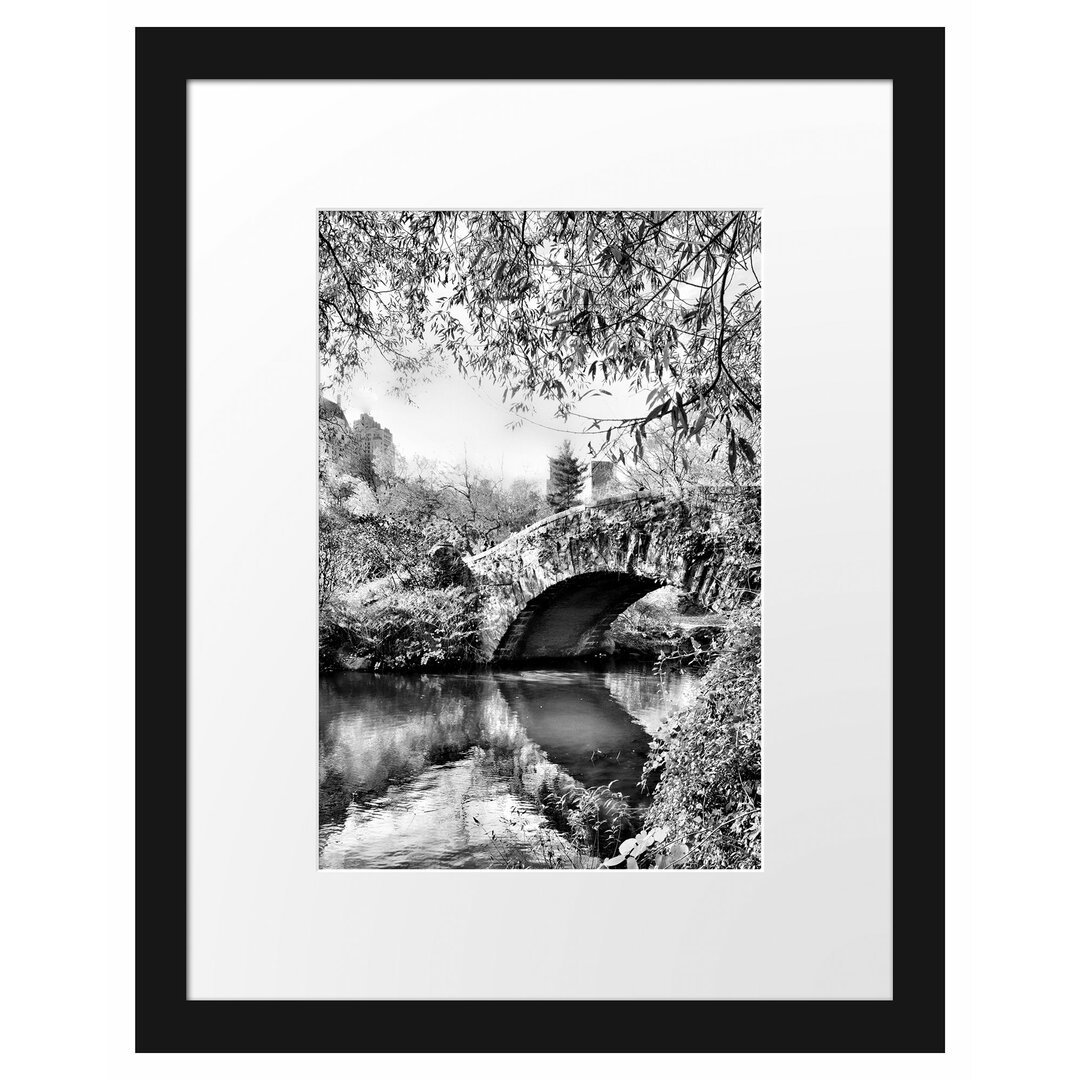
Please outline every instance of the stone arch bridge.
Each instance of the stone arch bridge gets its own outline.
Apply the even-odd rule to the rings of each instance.
[[[736,603],[757,591],[760,552],[756,542],[759,507],[759,488],[697,492],[691,500],[642,495],[623,496],[572,508],[539,521],[489,549],[464,559],[483,595],[483,651],[495,663],[596,654],[612,621],[630,605],[653,590],[671,584],[710,609]]]

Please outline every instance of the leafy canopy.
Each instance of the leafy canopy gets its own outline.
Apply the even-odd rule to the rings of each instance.
[[[669,423],[675,440],[696,438],[709,428],[724,436],[734,474],[736,455],[751,451],[739,431],[756,422],[760,409],[760,222],[754,211],[367,212],[330,211],[319,214],[319,335],[323,360],[340,379],[362,369],[372,349],[404,377],[422,370],[432,350],[452,358],[462,372],[494,382],[514,413],[525,415],[536,398],[554,402],[560,418],[576,418],[603,437],[602,447],[627,435],[636,457],[648,430]],[[587,401],[615,384],[649,393],[642,415],[613,418],[593,415]]]

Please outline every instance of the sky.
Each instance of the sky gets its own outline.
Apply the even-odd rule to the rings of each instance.
[[[535,399],[533,413],[514,431],[507,427],[516,417],[502,401],[502,390],[460,374],[451,361],[439,362],[430,380],[410,387],[411,402],[393,392],[396,378],[385,363],[375,360],[364,374],[355,375],[347,386],[324,389],[324,395],[336,401],[338,395],[350,424],[366,412],[392,432],[397,455],[418,456],[454,463],[466,456],[470,463],[510,480],[521,477],[541,483],[548,477],[548,460],[568,438],[579,460],[589,460],[587,442],[600,446],[604,434],[575,434],[588,426],[586,421],[572,418],[565,422],[555,416],[554,404]],[[613,387],[611,397],[592,397],[580,407],[591,415],[618,416],[639,415],[645,394]]]

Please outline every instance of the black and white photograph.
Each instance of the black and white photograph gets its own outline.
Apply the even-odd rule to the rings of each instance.
[[[351,1058],[410,1080],[443,1065],[481,1079],[639,1067],[695,1075],[712,1065],[772,1080],[989,1080],[1066,1075],[1074,1053],[1073,710],[1077,365],[1069,363],[1075,274],[1074,43],[1068,6],[931,3],[573,4],[246,5],[230,0],[89,5],[47,0],[8,17],[7,416],[5,715],[7,1074],[131,1080],[182,1073],[194,1054],[202,1077],[282,1080]],[[1032,287],[1021,304],[1001,249],[1017,221]],[[1020,584],[1032,554],[1049,588]]]
[[[756,209],[647,210],[445,210],[325,209],[318,212],[318,461],[319,869],[757,870],[762,868],[761,641],[761,215]]]

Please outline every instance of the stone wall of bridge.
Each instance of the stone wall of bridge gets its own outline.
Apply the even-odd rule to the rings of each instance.
[[[612,621],[632,603],[656,588],[671,584],[711,609],[731,599],[733,575],[738,578],[754,555],[736,547],[744,542],[747,516],[758,514],[758,491],[744,490],[700,494],[692,500],[675,500],[654,496],[625,496],[571,509],[538,522],[500,544],[466,560],[484,597],[483,634],[484,653],[496,661],[591,655],[597,652]]]

